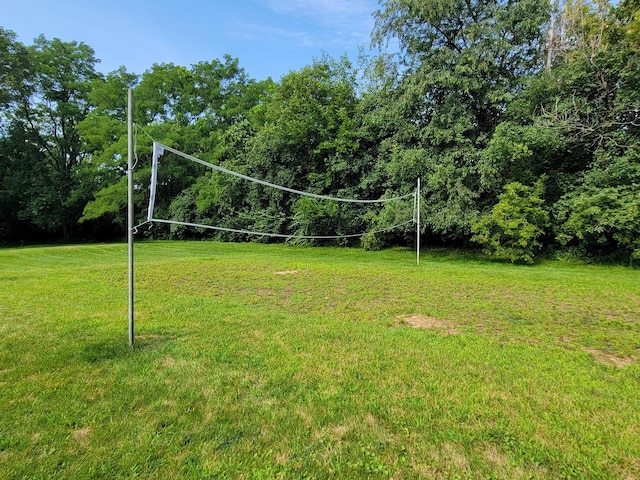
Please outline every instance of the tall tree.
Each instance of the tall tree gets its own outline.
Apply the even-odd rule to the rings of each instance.
[[[6,111],[16,99],[20,91],[25,87],[24,83],[29,74],[29,65],[27,48],[21,43],[17,41],[15,33],[0,27],[0,70],[0,111]],[[3,125],[6,129],[6,121],[2,118]]]
[[[0,243],[16,240],[20,235],[20,221],[18,213],[20,209],[20,193],[23,189],[17,185],[25,178],[29,176],[24,174],[29,170],[19,169],[20,163],[17,159],[22,159],[24,154],[20,152],[19,144],[14,137],[8,117],[10,109],[23,85],[23,77],[27,74],[28,68],[27,49],[20,43],[16,41],[16,34],[0,27]]]
[[[227,130],[221,139],[227,146],[221,150],[226,167],[279,185],[320,194],[350,196],[364,174],[360,164],[353,159],[358,149],[354,113],[357,103],[357,92],[354,69],[346,58],[335,60],[324,57],[298,71],[292,71],[273,87],[271,96],[256,109],[252,109],[247,121],[238,123]],[[321,212],[325,207],[315,202],[308,202],[280,191],[240,182],[235,179],[213,174],[204,182],[197,185],[195,199],[200,214],[208,216],[224,226],[276,233],[291,233],[295,231],[309,235],[328,234],[345,227],[343,210],[334,205]],[[327,224],[327,215],[332,215],[332,224]]]
[[[21,215],[39,227],[51,231],[60,231],[65,240],[71,239],[85,203],[89,194],[78,171],[86,157],[86,152],[77,129],[79,122],[83,120],[91,109],[88,99],[91,81],[99,75],[94,71],[97,61],[91,48],[82,43],[62,41],[58,39],[48,40],[40,35],[27,50],[21,61],[12,65],[10,71],[10,79],[21,81],[13,83],[11,103],[7,113],[9,129],[24,144],[24,148],[14,150],[14,154],[25,155],[18,152],[38,152],[22,160],[32,162],[32,181],[21,194]]]
[[[138,163],[134,175],[136,186],[136,204],[142,206],[147,200],[150,170],[151,142],[147,135],[160,142],[210,161],[217,161],[223,150],[221,139],[226,129],[247,119],[252,111],[262,100],[270,82],[257,82],[249,78],[237,60],[225,55],[224,59],[198,63],[189,68],[171,64],[155,64],[140,77],[121,69],[93,82],[90,100],[95,107],[79,128],[91,154],[90,166],[94,183],[94,196],[84,210],[82,221],[96,220],[114,222],[115,228],[124,229],[123,213],[127,199],[126,176],[126,159],[122,156],[126,149],[126,93],[128,88],[134,88],[134,119],[138,127],[137,152]],[[168,216],[171,202],[185,190],[193,185],[197,177],[202,174],[202,168],[188,161],[176,162],[165,162],[158,184],[158,201],[156,206],[160,215]],[[185,219],[189,209],[181,209],[179,217]],[[177,204],[184,204],[184,199],[180,199]],[[142,219],[142,207],[138,212]]]
[[[640,3],[636,0],[625,0],[615,7],[602,2],[580,2],[572,16],[579,18],[574,29],[574,47],[560,58],[551,73],[552,80],[547,97],[551,100],[546,104],[545,115],[565,136],[569,144],[584,152],[583,169],[577,174],[556,206],[557,238],[563,243],[574,246],[591,255],[618,255],[634,259],[640,258],[640,194],[638,187],[640,176],[640,45],[638,32],[640,28]]]
[[[380,45],[392,38],[396,38],[402,51],[401,60],[405,73],[401,90],[402,101],[407,103],[408,121],[412,130],[407,137],[406,128],[390,148],[391,156],[389,167],[395,172],[407,172],[412,178],[397,178],[404,183],[413,182],[417,175],[425,177],[426,224],[436,233],[449,237],[464,237],[468,235],[471,221],[476,217],[482,198],[477,167],[482,149],[487,145],[509,102],[520,87],[523,77],[537,70],[541,64],[543,41],[542,27],[548,19],[549,3],[541,0],[385,0],[377,14],[373,41]]]

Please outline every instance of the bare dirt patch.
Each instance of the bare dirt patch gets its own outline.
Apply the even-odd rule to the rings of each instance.
[[[73,436],[74,440],[81,446],[86,448],[89,443],[89,438],[88,440],[89,435],[93,432],[93,428],[88,426],[75,430],[74,429]]]
[[[299,271],[295,270],[288,270],[284,271],[278,271],[274,273],[277,275],[294,275],[299,273]]]
[[[484,451],[484,456],[488,463],[492,465],[501,472],[504,472],[508,461],[507,457],[497,446],[493,445],[487,445]]]
[[[620,368],[632,365],[636,361],[636,357],[631,356],[627,357],[622,357],[618,356],[596,349],[584,347],[583,346],[582,350],[592,355],[597,362],[608,365],[612,365]]]
[[[400,317],[402,322],[416,328],[435,330],[441,331],[450,334],[458,334],[459,332],[452,323],[426,315],[413,315],[409,316]]]
[[[182,359],[177,360],[170,356],[168,356],[161,360],[161,365],[165,367],[184,367],[188,365],[188,363],[186,360]]]
[[[275,463],[279,465],[285,465],[290,462],[290,457],[289,453],[285,452],[279,452],[275,454]]]

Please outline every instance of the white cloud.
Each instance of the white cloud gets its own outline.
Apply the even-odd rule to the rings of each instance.
[[[372,15],[377,8],[377,0],[266,0],[267,8],[281,16],[305,21],[317,27],[303,31],[292,29],[281,29],[283,36],[304,38],[307,45],[320,46],[349,46],[367,44],[374,23]]]
[[[309,32],[285,28],[281,28],[257,23],[242,23],[241,27],[234,32],[236,36],[249,40],[257,40],[269,42],[278,42],[284,40],[292,42],[299,46],[312,47],[319,45],[317,39],[315,39],[313,34]]]

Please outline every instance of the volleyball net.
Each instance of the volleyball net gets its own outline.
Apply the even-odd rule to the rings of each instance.
[[[324,240],[331,240],[357,238],[368,235],[397,230],[419,222],[419,197],[417,189],[411,193],[403,195],[373,199],[363,199],[339,197],[309,192],[256,178],[219,166],[155,141],[153,145],[149,195],[149,202],[147,210],[147,222],[173,225],[253,236],[281,238],[285,239]],[[376,228],[344,233],[330,232],[320,235],[301,234],[294,232],[286,233],[245,228],[237,228],[172,218],[166,218],[157,214],[156,205],[156,200],[158,193],[158,186],[163,159],[168,153],[172,154],[186,161],[195,163],[211,171],[218,172],[264,188],[273,189],[302,198],[308,198],[318,202],[327,202],[374,207],[391,207],[387,210],[395,212],[383,226],[378,223]]]

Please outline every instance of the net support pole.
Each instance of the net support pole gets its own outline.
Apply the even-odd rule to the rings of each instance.
[[[128,88],[128,95],[127,120],[128,140],[128,167],[127,171],[128,177],[128,273],[128,338],[130,347],[134,347],[134,184],[133,179],[134,157],[133,111],[133,93],[131,88]]]
[[[417,181],[416,202],[416,211],[417,209],[416,222],[417,226],[416,231],[416,247],[417,265],[420,265],[420,214],[421,194],[420,196],[421,188],[421,181],[419,177]]]

